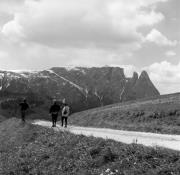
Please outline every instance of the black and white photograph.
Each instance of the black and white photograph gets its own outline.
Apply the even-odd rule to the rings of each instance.
[[[180,175],[180,0],[0,0],[0,175]]]

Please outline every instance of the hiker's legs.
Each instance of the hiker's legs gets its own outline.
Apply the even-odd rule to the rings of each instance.
[[[63,126],[64,121],[64,117],[62,115],[61,117],[61,126]]]
[[[25,121],[25,111],[21,111],[21,118],[24,123]]]
[[[64,117],[65,123],[65,127],[67,127],[67,117]]]
[[[52,118],[52,127],[53,125],[53,116],[51,116]]]
[[[55,127],[56,125],[58,114],[52,114],[52,127]]]
[[[58,115],[57,113],[54,117],[54,124],[56,128],[56,124]]]
[[[54,127],[54,115],[52,113],[52,127]]]

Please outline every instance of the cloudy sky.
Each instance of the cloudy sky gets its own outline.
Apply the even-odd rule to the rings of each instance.
[[[176,92],[180,92],[180,0],[0,0],[0,69],[6,70],[25,69],[41,70],[56,66],[101,66],[108,65],[124,67],[125,71],[129,77],[134,70],[139,72],[144,69],[148,71],[151,79],[162,94]]]

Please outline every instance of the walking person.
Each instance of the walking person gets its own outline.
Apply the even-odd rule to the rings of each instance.
[[[20,105],[19,103],[21,110],[20,108],[21,112],[21,116],[22,122],[25,122],[26,118],[26,113],[29,108],[29,106],[25,98],[22,103],[21,101]]]
[[[58,114],[60,110],[60,106],[58,105],[56,101],[54,101],[54,103],[50,108],[49,113],[51,114],[52,118],[52,127],[56,127],[57,117],[58,119]]]
[[[62,127],[64,126],[67,127],[67,121],[70,114],[70,107],[65,103],[63,108],[62,111],[62,115],[61,119]]]

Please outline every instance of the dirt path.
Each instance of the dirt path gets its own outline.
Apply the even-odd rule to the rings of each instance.
[[[106,139],[110,139],[121,142],[129,144],[134,142],[135,143],[142,144],[146,146],[158,146],[171,149],[180,151],[180,135],[173,135],[161,134],[149,133],[141,132],[125,131],[109,129],[101,128],[78,127],[76,126],[67,126],[69,127],[65,129],[58,125],[57,126],[55,129],[56,131],[63,130],[67,130],[72,133],[79,135],[82,134],[82,135],[98,137]],[[47,127],[51,127],[51,122],[39,120],[35,120],[33,124],[35,124]]]

